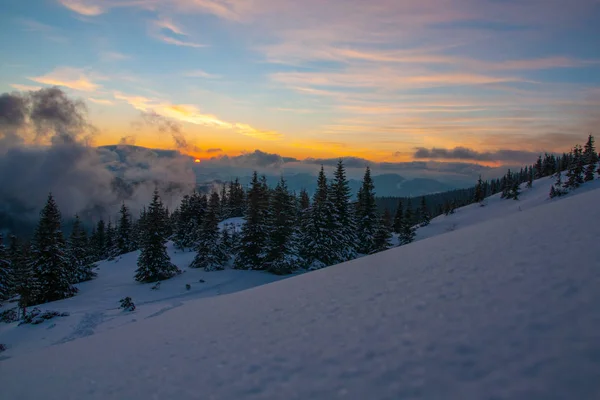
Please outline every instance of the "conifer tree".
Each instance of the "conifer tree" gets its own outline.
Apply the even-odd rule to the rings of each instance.
[[[351,193],[349,183],[347,179],[344,165],[342,159],[340,159],[334,173],[334,177],[329,190],[330,201],[333,208],[332,232],[335,236],[336,246],[336,254],[340,256],[336,262],[344,262],[356,258],[356,250],[357,242],[356,229],[350,201]]]
[[[359,246],[358,251],[364,254],[368,254],[372,252],[374,248],[374,237],[379,225],[379,218],[375,201],[374,185],[371,176],[370,168],[367,166],[365,173],[360,190],[359,190],[356,220],[357,232]]]
[[[412,209],[411,205],[411,201],[409,198],[406,210],[403,217],[402,222],[401,231],[399,235],[399,244],[404,245],[413,242],[415,237],[416,231],[414,224],[414,218]]]
[[[79,216],[76,215],[71,234],[69,238],[67,247],[71,268],[71,283],[79,283],[93,279],[97,275],[92,269],[96,267],[92,262],[88,246],[88,240],[86,232],[82,226]]]
[[[76,294],[78,290],[71,284],[70,264],[66,249],[66,243],[61,228],[61,216],[53,196],[49,194],[46,204],[40,214],[40,219],[32,241],[29,261],[39,286],[39,290],[34,303],[39,304],[58,300],[70,297]]]
[[[583,177],[584,167],[583,153],[581,147],[577,145],[573,148],[568,165],[567,172],[567,178],[566,187],[570,189],[575,189],[584,183]]]
[[[120,214],[118,227],[117,234],[117,238],[116,242],[119,255],[125,254],[133,250],[131,245],[132,235],[132,226],[131,215],[127,206],[123,202],[120,209],[119,214]]]
[[[598,161],[598,155],[596,152],[594,142],[594,137],[590,134],[584,148],[583,152],[584,164],[586,165],[585,169],[584,182],[590,181],[594,179],[594,175],[596,164]]]
[[[426,200],[425,196],[421,196],[420,215],[420,220],[421,226],[426,226],[430,224],[431,219]]]
[[[144,215],[141,230],[141,251],[137,261],[137,268],[135,276],[135,280],[141,282],[155,282],[171,278],[181,272],[171,261],[166,249],[165,222],[163,206],[158,193],[158,189],[155,189],[152,201]]]
[[[310,209],[310,215],[305,227],[303,227],[302,248],[301,255],[305,259],[309,269],[319,269],[333,264],[341,258],[336,252],[337,248],[333,234],[333,206],[330,200],[331,198],[328,194],[329,188],[323,166],[321,166],[317,182],[317,188]]]
[[[34,304],[35,297],[38,292],[38,285],[30,265],[28,258],[29,245],[19,243],[15,235],[10,235],[10,243],[8,251],[8,257],[11,263],[13,273],[15,288],[15,292],[19,297],[19,308],[23,310],[28,306]]]
[[[106,257],[107,255],[108,260],[112,260],[117,256],[119,252],[117,246],[117,240],[116,229],[113,225],[110,218],[106,230],[105,251]]]
[[[91,242],[91,246],[95,255],[96,260],[101,260],[105,259],[107,255],[105,250],[106,248],[106,229],[104,220],[101,219],[97,224],[96,229],[92,236]]]
[[[480,174],[475,188],[475,193],[474,202],[479,203],[483,201],[485,197],[483,182],[483,181]]]
[[[289,274],[299,267],[299,259],[297,243],[298,238],[297,225],[295,206],[295,198],[289,191],[283,176],[275,188],[270,200],[270,217],[269,232],[265,262],[269,271],[275,274],[282,275]]]
[[[257,172],[255,171],[252,178],[251,186],[247,194],[247,206],[245,216],[246,221],[242,228],[239,245],[239,250],[234,263],[234,269],[255,270],[264,269],[265,249],[268,236],[268,227],[267,223],[268,211],[268,188],[265,183],[264,179],[259,180]]]
[[[394,218],[393,225],[393,229],[394,233],[399,234],[402,232],[403,224],[403,214],[404,216],[403,204],[401,200],[400,200],[398,204]]]
[[[207,271],[222,270],[224,269],[227,258],[224,246],[222,242],[218,224],[219,224],[220,202],[219,195],[214,191],[210,197],[208,208],[202,224],[199,241],[196,247],[197,253],[189,268],[202,268]]]
[[[533,168],[529,167],[529,169],[527,173],[527,188],[532,188],[533,184],[534,175],[533,170]]]
[[[0,306],[3,301],[7,300],[13,295],[15,286],[11,262],[8,256],[8,253],[5,246],[3,240],[3,236],[0,232]]]
[[[223,184],[220,195],[220,205],[218,217],[220,221],[230,218],[229,203],[229,198],[227,190],[227,185]]]
[[[375,253],[389,249],[391,247],[392,229],[392,218],[390,213],[387,207],[381,217],[379,225],[374,238],[374,248],[372,253]]]

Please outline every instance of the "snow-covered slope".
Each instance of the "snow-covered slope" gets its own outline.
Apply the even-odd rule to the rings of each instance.
[[[56,318],[39,325],[0,324],[0,342],[8,346],[7,351],[0,353],[0,360],[57,344],[68,342],[138,321],[156,316],[180,306],[190,300],[226,294],[282,279],[267,272],[231,270],[208,272],[201,270],[187,268],[195,256],[195,252],[185,252],[177,251],[170,242],[167,247],[172,261],[184,272],[180,275],[162,282],[158,290],[152,290],[153,284],[140,284],[134,280],[138,251],[123,255],[117,259],[98,263],[98,278],[78,285],[80,291],[75,297],[38,306],[39,310],[52,310],[70,313],[68,317]],[[127,296],[131,297],[137,307],[135,313],[123,313],[119,306],[119,300]],[[4,308],[12,308],[15,304],[6,304]],[[186,284],[190,284],[190,289],[186,289]]]
[[[167,312],[122,327],[0,361],[0,386],[3,398],[22,399],[348,399],[600,399],[600,253],[597,244],[600,233],[600,193],[595,182],[565,198],[541,202],[535,207],[526,207],[526,197],[513,205],[522,209],[485,221],[388,251],[282,281],[227,295],[190,301]]]

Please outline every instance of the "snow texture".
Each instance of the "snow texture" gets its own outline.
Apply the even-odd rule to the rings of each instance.
[[[421,241],[299,276],[227,295],[200,299],[177,305],[182,296],[170,299],[170,309],[162,299],[160,310],[131,324],[0,361],[2,397],[9,399],[288,399],[599,399],[600,393],[600,251],[596,245],[600,232],[600,185],[595,180],[562,199],[546,200],[550,186],[524,190],[520,201],[490,199],[487,207],[469,206],[451,216],[437,218],[419,232]],[[104,321],[89,310],[84,285],[94,285],[94,281],[82,284],[82,294],[50,306],[81,304],[86,310],[79,330],[84,335]],[[105,302],[110,290],[123,292],[115,283],[97,286],[94,300]],[[150,289],[131,294],[136,304],[149,300]],[[186,273],[162,284],[183,286]],[[249,277],[259,275],[251,271],[222,271],[244,273]],[[203,273],[207,280],[222,273]],[[0,335],[0,342],[10,344],[11,340]]]

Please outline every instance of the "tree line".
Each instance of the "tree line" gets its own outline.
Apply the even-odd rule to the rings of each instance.
[[[32,239],[27,243],[10,234],[7,247],[0,236],[0,302],[18,295],[20,308],[70,297],[78,293],[75,284],[95,278],[95,262],[139,250],[134,279],[140,282],[155,282],[171,278],[181,272],[170,260],[166,244],[170,239],[179,251],[196,250],[196,255],[190,266],[210,271],[223,269],[229,264],[239,270],[264,270],[276,274],[289,274],[299,270],[315,270],[391,248],[393,233],[397,235],[399,246],[414,241],[417,227],[425,226],[437,215],[454,213],[456,208],[473,203],[483,203],[484,199],[497,193],[507,199],[518,199],[522,184],[532,187],[534,179],[555,175],[556,181],[550,192],[550,197],[559,196],[594,178],[598,158],[594,145],[594,138],[590,135],[584,147],[578,146],[559,157],[551,154],[540,156],[536,163],[515,172],[509,170],[502,178],[484,181],[480,178],[474,187],[413,198],[377,198],[369,166],[365,171],[358,193],[352,196],[343,161],[339,161],[332,177],[328,179],[322,166],[317,178],[317,189],[311,198],[305,189],[297,193],[290,191],[283,176],[274,188],[267,186],[266,177],[254,173],[248,188],[244,188],[237,179],[210,194],[191,193],[183,198],[179,206],[171,213],[163,204],[156,189],[149,205],[134,219],[128,207],[123,202],[116,222],[100,220],[88,234],[80,219],[76,215],[70,235],[65,238],[61,225],[61,215],[53,196],[49,195]],[[244,217],[241,228],[220,222],[233,217]]]

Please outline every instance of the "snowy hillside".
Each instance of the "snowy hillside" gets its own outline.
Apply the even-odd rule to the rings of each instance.
[[[590,182],[566,197],[547,201],[548,186],[539,180],[516,201],[489,198],[485,207],[474,205],[458,210],[456,214],[440,217],[418,232],[418,242],[285,280],[221,296],[185,301],[185,284],[205,277],[213,294],[220,288],[211,284],[223,278],[222,290],[231,292],[245,283],[240,274],[259,280],[276,277],[232,270],[209,273],[191,270],[164,284],[160,291],[170,295],[153,308],[146,303],[133,313],[106,310],[105,297],[130,295],[141,304],[152,299],[148,287],[132,282],[133,260],[101,265],[101,276],[77,297],[48,305],[52,309],[82,312],[36,326],[18,327],[2,333],[0,340],[10,345],[12,340],[33,343],[18,335],[50,336],[65,321],[83,325],[75,340],[65,343],[47,340],[34,351],[3,355],[10,357],[0,362],[0,388],[5,399],[337,399],[600,399],[600,251],[596,245],[600,232],[600,181]],[[202,284],[192,283],[192,289],[202,294]],[[185,252],[176,263],[186,265]],[[86,324],[97,317],[103,324]]]

